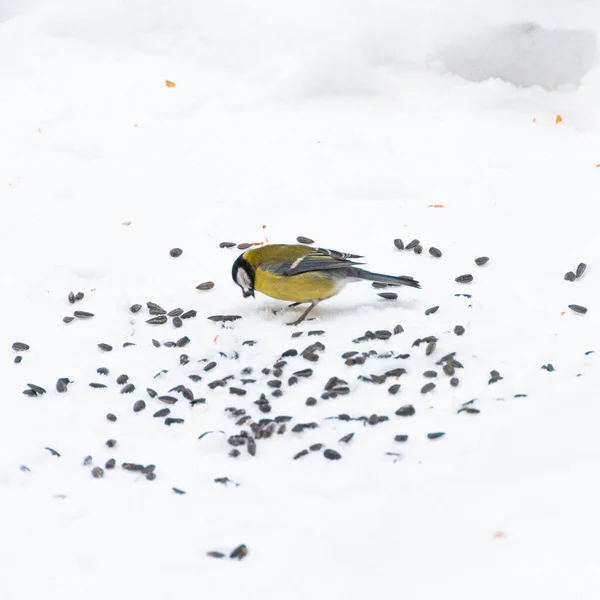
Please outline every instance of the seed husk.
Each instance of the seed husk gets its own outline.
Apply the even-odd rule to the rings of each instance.
[[[423,252],[423,248],[422,245],[418,244],[414,247],[414,253],[419,255]]]
[[[571,270],[564,275],[564,280],[572,282],[575,280],[576,276]]]
[[[457,277],[455,279],[456,282],[463,284],[472,282],[474,278],[471,274],[465,274]]]
[[[384,292],[377,295],[381,297],[382,298],[388,300],[395,300],[398,298],[398,294],[390,292]]]
[[[211,281],[207,281],[202,283],[197,286],[196,285],[196,289],[203,291],[206,291],[211,289],[214,288],[215,283]]]
[[[313,244],[315,243],[314,240],[304,236],[298,236],[296,239],[298,243],[303,244]]]
[[[45,389],[35,384],[27,383],[27,386],[37,394],[42,395],[46,393]]]
[[[181,256],[183,252],[184,251],[180,248],[174,248],[169,251],[170,256],[175,258]]]
[[[197,311],[193,309],[185,312],[181,315],[181,319],[185,319],[194,318],[197,316]]]
[[[404,245],[403,241],[399,238],[395,239],[394,239],[393,243],[398,250],[404,250]]]
[[[438,248],[434,247],[430,247],[429,250],[429,254],[434,257],[436,258],[440,258],[442,255],[442,253]]]
[[[113,458],[109,458],[105,464],[105,469],[109,469],[107,470],[113,469],[116,465],[116,460]]]
[[[395,335],[403,332],[404,331],[403,327],[399,324],[398,324],[394,327],[393,332],[394,336]]]
[[[573,311],[580,314],[586,314],[588,309],[585,307],[580,305],[574,304],[567,306]]]
[[[16,342],[12,344],[12,349],[17,352],[22,352],[26,351],[30,349],[30,347],[28,344],[20,342]]]
[[[420,241],[417,239],[413,239],[412,241],[408,243],[405,247],[406,250],[410,250],[415,248],[416,246],[420,244]]]
[[[153,302],[147,302],[147,307],[151,314],[159,315],[168,313],[167,312],[167,311],[159,305]]]
[[[74,314],[75,317],[81,319],[86,319],[91,318],[95,316],[93,313],[85,311],[75,311]]]
[[[175,308],[168,312],[167,315],[170,317],[177,317],[182,315],[184,311],[183,310],[182,308]]]
[[[308,331],[308,336],[320,336],[325,334],[325,331],[323,330],[310,330],[312,331]]]
[[[348,434],[339,439],[339,442],[342,443],[349,443],[354,436],[355,435],[354,432],[352,432]]]
[[[162,395],[164,396],[159,396],[158,399],[164,403],[167,404],[171,405],[177,403],[178,399],[172,396],[166,395]]]
[[[141,310],[142,306],[141,304],[134,304],[129,308],[130,312],[135,313],[139,312]]]
[[[25,389],[22,393],[27,396],[30,397],[36,397],[37,395],[37,394],[34,390],[30,389]]]
[[[95,478],[102,478],[104,475],[104,471],[101,467],[95,466],[91,471],[91,475]]]
[[[414,406],[409,404],[410,405],[405,405],[399,408],[395,413],[398,416],[411,416],[415,414],[416,412]]]
[[[427,434],[427,438],[431,440],[440,438],[441,437],[445,435],[445,432],[432,432],[434,433],[429,433]]]
[[[127,384],[123,386],[120,392],[122,394],[132,393],[135,389],[135,385],[131,383],[127,383]]]
[[[146,404],[144,400],[139,400],[135,402],[133,407],[133,411],[137,413],[145,409],[146,408]]]
[[[323,453],[324,457],[330,460],[338,460],[342,457],[340,453],[332,449],[325,449]]]
[[[121,374],[117,379],[116,381],[119,385],[123,385],[127,383],[129,379],[129,376],[125,374]]]
[[[237,245],[237,248],[241,250],[245,250],[249,248],[254,244],[251,243],[241,243]]]
[[[580,278],[584,273],[587,267],[588,266],[584,263],[579,263],[579,264],[576,270],[575,276],[576,278]]]
[[[75,301],[79,301],[83,299],[84,297],[84,293],[82,292],[78,292],[75,296]]]
[[[394,441],[397,442],[402,443],[408,441],[409,436],[405,434],[399,434],[394,437]]]
[[[489,257],[481,256],[483,257],[480,257],[476,258],[474,262],[475,262],[477,266],[482,266],[484,265],[490,260]]]
[[[168,319],[166,315],[158,315],[147,320],[146,323],[154,325],[159,325],[164,324],[166,323]]]
[[[462,336],[465,332],[465,328],[461,325],[457,325],[454,329],[454,333],[458,336]]]
[[[179,418],[167,417],[164,422],[165,426],[170,426],[173,424],[181,424],[185,423],[183,418]]]
[[[439,306],[433,306],[435,307],[428,308],[425,312],[424,314],[427,316],[428,316],[437,312],[439,308]]]
[[[233,321],[243,318],[239,315],[215,315],[208,317],[208,319],[214,322],[226,322]]]

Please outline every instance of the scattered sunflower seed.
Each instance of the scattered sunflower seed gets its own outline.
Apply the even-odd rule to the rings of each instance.
[[[215,551],[209,551],[208,553],[207,551],[207,556],[220,559],[225,557],[225,554]],[[173,488],[174,491],[177,488]]]
[[[441,437],[445,435],[445,432],[432,432],[434,433],[429,433],[427,434],[427,438],[431,440],[440,438]]]
[[[135,313],[139,312],[141,310],[142,306],[141,304],[134,304],[129,308],[130,312]]]
[[[436,345],[436,341],[432,341],[427,344],[425,352],[426,356],[430,356],[436,349],[437,343]]]
[[[135,385],[131,383],[127,383],[127,384],[123,386],[120,392],[122,394],[132,393],[135,389]]]
[[[116,381],[119,385],[123,385],[127,383],[129,379],[129,376],[125,374],[121,374],[117,379]]]
[[[398,250],[404,250],[404,245],[403,241],[399,238],[393,240],[395,241],[393,242],[395,246]]]
[[[166,315],[158,315],[147,320],[146,323],[156,325],[158,325],[166,323],[168,319]]]
[[[95,316],[93,313],[84,311],[75,311],[74,314],[75,317],[81,319],[86,319],[91,318]]]
[[[35,384],[28,383],[27,386],[37,394],[42,395],[46,393],[45,389]]]
[[[226,322],[233,321],[243,318],[239,315],[215,315],[208,317],[208,319],[214,322]]]
[[[580,305],[574,304],[567,306],[573,311],[580,314],[586,314],[588,309],[585,307]]]
[[[461,275],[455,278],[455,281],[459,283],[468,283],[472,282],[474,278],[471,274],[464,274],[466,275]]]
[[[104,343],[99,343],[98,346],[102,351],[108,352],[112,351],[113,347],[111,345]]]
[[[434,247],[430,247],[429,250],[429,254],[434,257],[439,258],[442,256],[442,253],[438,248]]]
[[[220,248],[230,248],[236,246],[236,244],[232,242],[221,242],[219,245]]]
[[[403,327],[399,324],[398,324],[394,327],[393,332],[393,334],[398,334],[403,332],[404,331]]]
[[[339,442],[342,443],[349,443],[354,436],[355,434],[352,432],[348,434],[339,439]]]
[[[88,386],[97,389],[102,389],[108,387],[104,384],[94,382],[90,382]]]
[[[427,393],[431,391],[436,387],[435,383],[431,382],[430,382],[426,384],[421,388],[421,393],[423,394]]]
[[[405,434],[399,434],[394,437],[394,441],[402,443],[408,441],[409,436]]]
[[[72,304],[76,303],[75,302],[75,295],[71,290],[68,295],[68,301]]]
[[[12,344],[12,349],[17,352],[22,352],[26,351],[30,349],[30,347],[28,344],[20,342],[16,342]]]
[[[382,298],[388,300],[395,300],[399,297],[398,296],[396,293],[387,292],[377,294]]]
[[[70,316],[67,316],[63,317],[63,322],[69,324],[67,323],[71,323],[75,318]]]
[[[465,329],[463,326],[459,325],[456,325],[454,329],[454,333],[458,336],[460,336],[464,334],[465,333]]]
[[[584,273],[587,267],[588,266],[584,263],[579,263],[579,264],[576,270],[575,276],[576,278],[580,278]]]
[[[388,287],[388,284],[374,281],[371,285],[372,285],[373,288],[382,289]]]
[[[101,467],[95,466],[91,471],[91,475],[95,478],[102,478],[104,475],[104,471]]]
[[[311,244],[315,243],[314,240],[311,239],[307,237],[302,236],[298,236],[296,239],[298,243],[303,244]]]
[[[45,447],[44,449],[49,451],[52,456],[61,457],[61,454],[57,451],[49,447]]]
[[[241,396],[245,395],[247,392],[246,390],[232,386],[229,389],[230,394]]]
[[[18,355],[14,358],[14,363],[18,364],[21,363],[22,359],[22,356]]]
[[[419,244],[417,244],[414,248],[414,253],[420,255],[423,251],[423,247]]]
[[[317,399],[313,397],[310,397],[306,399],[305,404],[308,406],[315,406],[317,403]]]
[[[211,281],[207,281],[196,286],[196,289],[204,291],[214,288],[215,283]]]
[[[576,276],[571,270],[564,275],[564,280],[572,282],[575,280]]]
[[[483,266],[484,265],[490,260],[489,257],[488,257],[482,256],[484,257],[480,257],[476,258],[474,262],[479,266]]]
[[[453,387],[457,387],[459,384],[459,379],[455,377],[452,377],[450,381],[450,385]]]
[[[110,439],[105,442],[105,445],[109,447],[110,448],[112,448],[116,446],[117,442],[115,439]]]
[[[425,312],[424,314],[427,316],[433,314],[437,312],[439,308],[439,306],[433,306],[435,307],[428,308]]]
[[[66,392],[68,388],[67,387],[69,382],[68,378],[59,378],[56,384],[56,388],[57,392],[62,393]]]
[[[398,416],[411,416],[415,414],[416,412],[414,406],[409,404],[410,405],[405,405],[399,408],[395,413]]]
[[[144,400],[139,400],[137,401],[136,401],[133,407],[133,411],[137,413],[145,409],[146,408],[146,404]]]
[[[108,413],[106,416],[107,420],[111,421],[112,422],[116,422],[117,420],[117,419],[116,415],[112,414],[113,413]]]
[[[183,252],[184,251],[180,248],[174,248],[169,251],[170,256],[175,258],[181,256]]]
[[[428,370],[423,373],[423,377],[428,378],[436,378],[437,376],[437,372],[432,370]]]
[[[108,469],[114,469],[116,465],[116,460],[113,458],[109,458],[105,464],[105,468]]]
[[[157,398],[164,403],[170,405],[174,404],[179,400],[176,398],[171,396],[165,395],[161,396]]]
[[[406,245],[405,249],[408,250],[414,249],[416,246],[420,244],[420,241],[418,239],[414,239]]]
[[[395,395],[400,389],[401,385],[399,384],[395,384],[389,387],[388,390],[388,392],[393,395]]]
[[[342,457],[340,453],[334,450],[330,449],[326,449],[323,453],[324,457],[330,460],[338,460]]]
[[[241,250],[245,250],[249,248],[254,244],[251,243],[241,243],[237,245],[237,248]]]

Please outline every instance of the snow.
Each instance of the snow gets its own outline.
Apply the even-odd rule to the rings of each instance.
[[[495,3],[369,2],[245,3],[7,0],[0,4],[0,180],[3,217],[0,221],[3,413],[0,423],[0,588],[3,600],[125,597],[132,593],[149,600],[196,595],[224,598],[359,598],[394,594],[407,599],[536,597],[596,599],[600,591],[597,512],[600,453],[596,442],[598,353],[597,212],[600,72],[597,59],[598,7],[590,2],[567,0]],[[245,300],[231,279],[231,264],[241,251],[218,248],[220,241],[293,243],[297,235],[311,236],[319,246],[365,255],[368,269],[414,276],[423,290],[399,289],[398,301],[383,301],[367,283],[355,284],[314,310],[314,319],[292,329],[284,325],[299,313],[263,296]],[[257,454],[231,458],[227,438],[241,430],[223,408],[244,408],[255,418],[292,415],[286,434],[257,441]],[[293,356],[283,370],[283,397],[273,399],[262,372],[290,347],[300,351],[317,340],[327,347],[316,364]],[[151,414],[165,405],[145,393],[148,386],[163,394],[182,382],[207,402],[192,407],[181,397],[170,414],[186,422],[169,426]],[[181,327],[148,325],[147,301],[199,312]],[[356,378],[404,366],[399,394]],[[341,353],[372,350],[411,354],[409,359],[371,358],[362,366],[345,366]],[[454,389],[435,362],[452,351],[464,366]],[[350,395],[322,401],[323,386],[333,374],[349,382]],[[243,398],[205,384],[231,374],[248,392]],[[353,344],[366,330],[391,329],[398,323],[405,331],[389,339]],[[320,450],[294,461],[295,454],[318,442],[341,453],[342,460],[327,461]],[[156,465],[156,481],[119,468],[124,461]],[[391,417],[377,426],[326,418],[341,414]],[[210,550],[228,554],[242,542],[250,552],[242,561],[208,557]],[[422,255],[393,247],[397,238],[422,241]],[[431,357],[413,341],[430,334],[440,339]],[[239,314],[244,318],[223,327],[206,319],[212,314]],[[186,334],[192,341],[184,348],[153,347],[151,340],[176,341]],[[95,480],[90,471],[112,456],[118,467]],[[435,390],[421,395],[425,370],[438,370]],[[584,276],[571,283],[562,277],[581,262],[589,264]],[[289,375],[308,366],[315,374],[289,388]],[[263,392],[271,399],[272,413],[262,415],[253,403]],[[137,390],[121,395],[115,379],[126,373]],[[31,398],[22,395],[27,383],[42,385],[48,394]],[[18,365],[11,345],[18,341],[31,345]],[[62,323],[75,310],[91,311],[95,318]],[[249,365],[258,383],[242,385],[239,370]],[[73,380],[65,394],[54,391],[59,376]],[[416,406],[413,418],[393,414],[406,403]],[[480,414],[456,413],[472,399]],[[295,423],[319,424],[319,428],[292,433]],[[69,291],[86,293],[82,301],[69,305]],[[148,408],[134,414],[133,403],[143,397]],[[195,286],[211,279],[215,289],[199,292]],[[471,284],[455,283],[457,275],[472,273]],[[589,308],[584,316],[569,310],[569,303]],[[204,373],[202,359],[218,362],[214,370]],[[432,245],[444,253],[438,260],[427,253]],[[478,255],[491,257],[482,268],[473,262]],[[107,354],[96,346],[103,341],[115,347]],[[168,255],[174,246],[184,249],[179,259]],[[135,315],[127,309],[135,302],[145,307]],[[337,441],[350,432],[356,433],[348,445]],[[492,369],[504,378],[489,385]]]

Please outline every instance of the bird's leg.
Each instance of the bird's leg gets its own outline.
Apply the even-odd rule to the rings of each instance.
[[[289,305],[288,304],[288,308],[293,308],[300,305],[302,303],[300,302],[295,302],[293,303]]]
[[[304,321],[312,309],[318,305],[318,303],[322,300],[318,299],[314,299],[308,307],[303,313],[297,320],[290,323],[288,323],[288,325],[293,326],[297,325]]]

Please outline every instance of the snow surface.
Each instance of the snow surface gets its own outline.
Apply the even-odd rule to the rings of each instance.
[[[0,597],[4,600],[106,598],[355,598],[597,598],[600,593],[598,398],[598,189],[600,173],[600,70],[597,59],[600,13],[597,3],[575,0],[483,2],[304,1],[300,3],[159,1],[4,0],[0,5],[0,201],[2,410],[0,425]],[[219,241],[292,243],[298,235],[311,236],[319,245],[365,255],[373,271],[412,275],[422,283],[423,290],[400,289],[398,301],[383,301],[369,284],[356,284],[314,310],[314,319],[295,329],[283,325],[299,313],[263,296],[245,301],[229,276],[237,250],[219,249]],[[256,456],[230,457],[227,438],[243,429],[223,409],[244,408],[255,418],[292,415],[286,434],[258,441]],[[316,364],[294,356],[283,369],[283,397],[271,399],[272,412],[264,416],[252,402],[271,391],[262,372],[290,347],[300,351],[317,339],[327,346]],[[151,415],[163,405],[144,391],[148,386],[163,394],[182,382],[208,402],[191,407],[182,396],[169,415],[186,419],[169,427]],[[199,312],[181,328],[147,325],[147,302]],[[356,377],[405,366],[398,395]],[[407,359],[369,359],[364,366],[344,366],[342,352],[372,350],[411,354]],[[456,389],[435,363],[451,351],[464,366]],[[323,386],[333,374],[349,382],[351,395],[321,401]],[[391,329],[399,322],[405,330],[387,341],[352,343],[367,330]],[[341,452],[342,460],[328,462],[320,451],[294,461],[292,456],[316,442]],[[229,374],[249,393],[242,398],[205,384]],[[120,468],[122,461],[157,465],[155,482]],[[374,426],[325,418],[341,414],[391,417]],[[244,542],[250,553],[241,561],[208,557],[210,550],[227,554]],[[397,238],[422,240],[422,255],[393,247]],[[177,340],[185,334],[192,340],[186,348],[153,347],[151,340]],[[431,357],[412,342],[430,334],[440,339]],[[90,471],[112,456],[118,467],[95,480]],[[244,317],[225,328],[205,317],[226,313]],[[314,376],[288,388],[287,377],[308,366]],[[137,390],[123,396],[115,379],[126,373]],[[574,283],[562,279],[582,261],[590,266]],[[430,369],[438,370],[434,392],[420,394]],[[62,323],[73,310],[92,311],[95,318]],[[13,363],[16,340],[31,345],[20,364]],[[31,382],[49,391],[31,399],[21,393]],[[240,384],[240,370],[253,366],[256,384]],[[54,391],[59,376],[73,380],[66,394]],[[394,416],[405,403],[416,406],[414,417]],[[295,423],[319,424],[318,428],[292,434]],[[66,300],[69,291],[86,293],[74,307]],[[472,399],[480,414],[456,413]],[[454,278],[473,273],[474,283],[459,285]],[[145,398],[147,409],[133,414],[133,402]],[[195,286],[210,279],[216,288],[199,292]],[[427,254],[432,244],[444,252],[439,260]],[[587,315],[573,313],[568,304],[585,305]],[[135,316],[127,309],[133,302],[145,305]],[[185,250],[179,259],[168,256],[174,246]],[[477,256],[490,256],[487,266],[474,265]],[[203,358],[219,363],[205,374]],[[356,435],[347,445],[337,440],[351,431]],[[109,354],[97,348],[101,341],[115,347]],[[461,338],[452,333],[458,323],[467,329]],[[396,434],[409,434],[406,444],[393,441]],[[504,378],[489,385],[492,369]],[[183,351],[192,361],[180,366]]]

